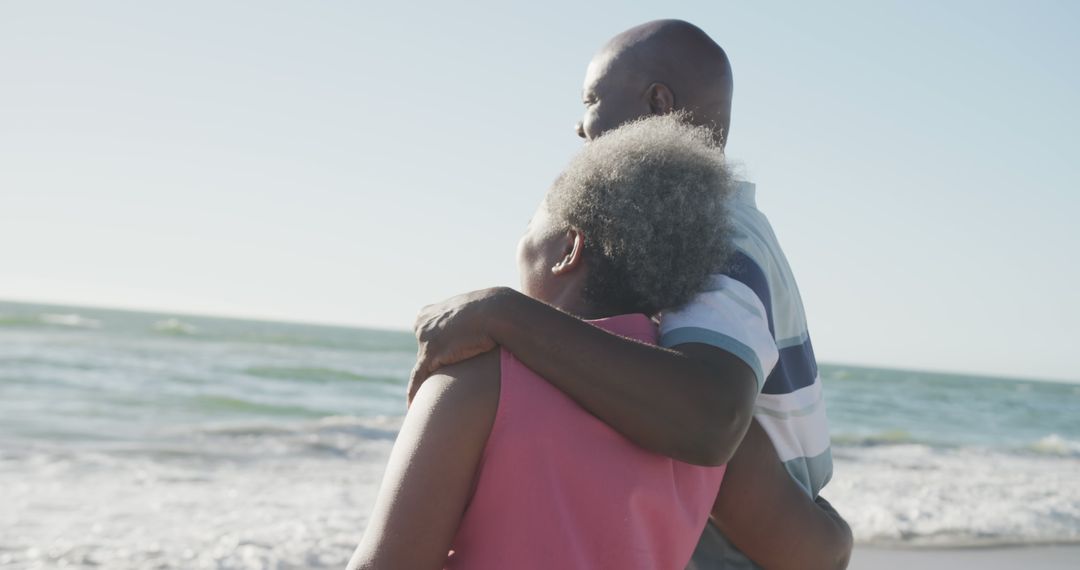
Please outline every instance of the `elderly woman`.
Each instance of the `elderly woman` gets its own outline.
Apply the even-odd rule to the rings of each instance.
[[[467,569],[684,569],[710,514],[724,517],[724,505],[745,503],[716,500],[726,468],[694,466],[643,450],[598,420],[503,349],[443,369],[419,388],[396,443],[367,529],[349,568],[408,569],[462,568]],[[633,122],[609,133],[584,148],[551,187],[517,247],[522,292],[626,337],[645,343],[657,342],[657,328],[650,318],[664,308],[678,308],[703,288],[722,289],[747,308],[740,326],[746,338],[767,373],[778,358],[765,322],[753,322],[765,313],[756,297],[725,278],[711,278],[730,253],[725,211],[732,180],[712,135],[668,115]],[[742,526],[773,528],[745,528],[743,548],[751,557],[770,548],[768,537],[783,520],[803,525],[814,506],[772,455],[760,453],[757,482],[741,477],[738,495],[755,497],[754,515],[731,513]],[[747,437],[766,438],[753,429]]]

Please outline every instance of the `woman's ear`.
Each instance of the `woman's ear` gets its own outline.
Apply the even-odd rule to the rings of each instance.
[[[564,275],[580,267],[583,261],[585,237],[581,231],[574,228],[567,230],[564,250],[561,258],[551,268],[552,274],[557,275]]]

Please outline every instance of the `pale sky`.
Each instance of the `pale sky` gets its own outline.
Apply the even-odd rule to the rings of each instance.
[[[725,47],[733,63],[737,87],[729,154],[758,186],[759,205],[772,221],[799,280],[818,357],[825,361],[1078,381],[1075,352],[1080,337],[1079,232],[1080,80],[1080,4],[1072,2],[839,2],[835,3],[655,2],[410,3],[324,2],[43,2],[0,3],[0,299],[85,304],[407,329],[419,306],[468,289],[517,283],[513,247],[547,186],[579,145],[571,127],[581,114],[580,89],[588,58],[612,34],[650,19],[673,16],[697,23]]]

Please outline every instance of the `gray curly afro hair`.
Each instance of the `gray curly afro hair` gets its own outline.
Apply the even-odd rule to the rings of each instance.
[[[589,268],[585,291],[586,300],[609,314],[639,312],[652,315],[660,310],[681,307],[705,286],[709,275],[721,269],[731,252],[731,226],[727,205],[735,183],[722,151],[709,129],[690,125],[680,113],[635,120],[609,132],[583,147],[547,193],[545,204],[556,224],[579,229],[585,236],[584,256]]]

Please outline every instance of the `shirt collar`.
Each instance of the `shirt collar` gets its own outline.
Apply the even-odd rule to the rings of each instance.
[[[734,195],[735,201],[747,204],[752,207],[756,208],[756,184],[746,181],[736,181],[735,184]]]

